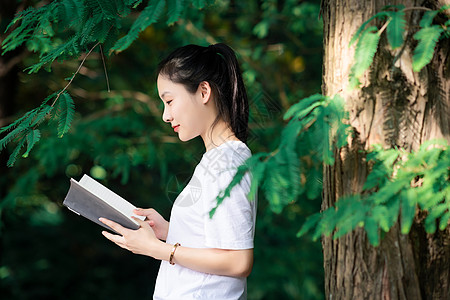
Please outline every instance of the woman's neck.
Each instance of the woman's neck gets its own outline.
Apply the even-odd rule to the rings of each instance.
[[[208,151],[219,146],[224,143],[230,141],[239,141],[239,140],[228,125],[228,124],[223,121],[219,121],[216,125],[208,130],[205,134],[201,136],[203,140],[205,145],[206,151]]]

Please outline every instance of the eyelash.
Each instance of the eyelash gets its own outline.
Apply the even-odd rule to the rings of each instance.
[[[170,100],[166,102],[167,105],[171,105],[169,104],[174,100]]]

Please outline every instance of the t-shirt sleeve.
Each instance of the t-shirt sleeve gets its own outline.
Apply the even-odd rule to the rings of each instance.
[[[212,218],[209,215],[209,211],[216,206],[217,202],[216,197],[220,191],[224,190],[228,186],[235,174],[237,167],[232,167],[218,172],[214,179],[209,183],[211,192],[206,195],[207,198],[205,202],[206,206],[205,223],[205,243],[207,247],[233,250],[253,248],[253,244],[256,209],[256,200],[249,201],[247,197],[250,187],[250,178],[248,174],[243,178],[241,182],[232,189],[230,196],[224,199],[222,203],[218,206]]]

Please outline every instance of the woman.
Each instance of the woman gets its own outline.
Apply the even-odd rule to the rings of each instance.
[[[169,223],[153,209],[136,209],[135,214],[146,217],[145,221],[137,220],[141,227],[137,230],[128,230],[106,219],[100,220],[118,232],[123,236],[103,232],[103,235],[118,245],[135,253],[149,256],[162,261],[156,283],[153,299],[246,299],[246,277],[250,274],[253,263],[253,241],[256,212],[256,199],[246,199],[250,188],[249,174],[233,189],[230,195],[216,209],[214,215],[210,218],[210,211],[216,207],[218,194],[228,186],[237,169],[251,154],[245,143],[248,135],[248,101],[239,66],[233,50],[224,44],[217,44],[207,47],[189,45],[179,48],[159,64],[157,84],[160,97],[164,103],[163,120],[171,125],[181,141],[187,141],[198,136],[202,138],[206,150],[189,183],[177,198],[173,206]]]

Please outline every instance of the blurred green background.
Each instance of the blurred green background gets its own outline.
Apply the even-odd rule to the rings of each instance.
[[[185,184],[205,150],[200,139],[184,143],[180,142],[169,126],[161,121],[162,108],[155,85],[157,62],[175,48],[190,43],[205,45],[222,41],[236,50],[241,64],[251,106],[249,146],[254,153],[273,150],[277,147],[283,125],[282,114],[293,104],[304,97],[320,91],[322,63],[322,25],[319,17],[320,1],[218,1],[199,10],[187,6],[180,21],[171,26],[160,22],[146,29],[129,49],[106,58],[106,68],[111,89],[108,93],[101,57],[98,52],[91,54],[68,90],[74,99],[77,112],[72,128],[63,138],[57,138],[55,126],[48,127],[28,158],[20,158],[12,169],[5,167],[10,148],[0,154],[0,299],[112,299],[151,298],[159,262],[149,258],[132,254],[114,245],[101,235],[101,227],[72,213],[61,205],[69,186],[69,178],[80,179],[83,173],[89,174],[137,206],[155,208],[168,220],[172,203]],[[259,200],[255,246],[255,261],[253,271],[248,280],[248,299],[324,299],[321,242],[312,242],[309,237],[296,238],[296,234],[306,217],[320,208],[321,200],[300,199],[287,207],[279,214],[273,214],[261,193]],[[80,60],[53,64],[52,71],[28,75],[21,71],[39,59],[37,55],[24,51],[19,64],[8,75],[8,95],[0,98],[2,122],[10,122],[41,103],[44,98],[63,87],[78,67]],[[2,34],[18,6],[41,5],[42,1],[8,1],[2,2],[0,27]],[[17,52],[3,57],[3,63],[15,56]]]

